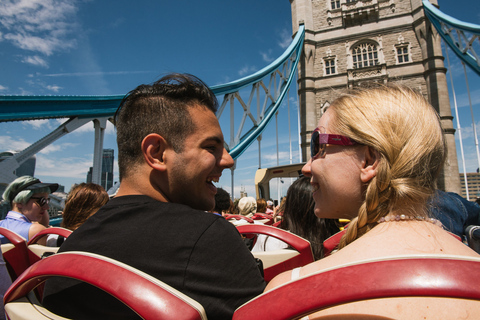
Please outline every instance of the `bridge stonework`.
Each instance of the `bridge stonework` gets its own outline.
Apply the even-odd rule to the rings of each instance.
[[[354,1],[340,0],[291,0],[293,32],[296,33],[300,24],[305,25],[305,42],[298,70],[298,89],[301,118],[300,124],[302,151],[302,159],[307,161],[309,153],[309,139],[320,117],[329,105],[343,90],[371,82],[398,82],[420,91],[436,109],[439,113],[447,142],[448,156],[438,184],[439,189],[460,193],[461,189],[452,117],[446,79],[446,69],[444,65],[439,36],[424,14],[421,0],[358,0]],[[372,53],[366,60],[355,54],[364,49]],[[432,0],[433,5],[437,5],[436,0]]]

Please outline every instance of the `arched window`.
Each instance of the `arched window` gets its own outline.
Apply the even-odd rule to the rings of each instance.
[[[360,68],[378,65],[379,64],[378,57],[377,46],[372,43],[363,43],[358,45],[352,49],[353,67],[356,68]]]

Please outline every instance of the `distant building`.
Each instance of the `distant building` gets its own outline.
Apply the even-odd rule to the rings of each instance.
[[[240,198],[247,197],[248,195],[248,193],[246,192],[244,187],[242,185],[240,193]]]
[[[92,177],[93,167],[89,167],[89,170],[87,174],[86,183],[91,183],[92,181]]]
[[[103,152],[102,161],[101,182],[100,184],[108,191],[113,185],[114,178],[113,174],[114,166],[114,149],[104,149]],[[90,167],[87,174],[86,183],[92,183],[92,177],[93,167]]]
[[[112,149],[104,149],[103,152],[102,166],[101,185],[106,189],[104,190],[109,190],[113,185],[113,181],[114,159],[114,150]]]
[[[470,201],[474,201],[475,199],[480,197],[480,173],[475,172],[473,173],[467,173],[468,188]],[[464,174],[460,172],[460,179],[461,183],[462,193],[461,192],[462,197],[467,198],[466,186],[465,183]]]

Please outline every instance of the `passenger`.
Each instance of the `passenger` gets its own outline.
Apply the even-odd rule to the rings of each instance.
[[[273,215],[274,211],[273,209],[274,207],[274,203],[271,199],[267,201],[267,206],[266,211],[265,213]]]
[[[209,319],[230,319],[236,308],[263,291],[265,284],[255,260],[246,247],[234,226],[223,218],[207,212],[214,207],[217,189],[212,182],[218,181],[224,169],[232,167],[234,162],[224,147],[224,138],[215,113],[218,103],[213,93],[202,81],[191,75],[170,74],[151,85],[141,85],[125,96],[115,116],[119,157],[120,185],[117,195],[101,208],[71,235],[60,248],[59,252],[74,251],[85,251],[103,255],[127,264],[159,279],[197,301],[203,306]],[[114,298],[89,285],[63,278],[55,278],[46,282],[44,304],[49,309],[65,317],[95,319],[135,319],[137,315]]]
[[[440,190],[436,190],[435,195],[429,203],[432,216],[440,220],[446,229],[460,237],[463,240],[465,240],[465,229],[470,225],[480,225],[480,206],[475,202],[469,201],[457,194],[452,192],[445,192]]]
[[[3,194],[3,200],[11,203],[11,211],[8,212],[6,218],[0,221],[0,226],[15,232],[26,239],[28,241],[39,232],[49,226],[49,216],[48,212],[50,199],[49,195],[58,189],[58,184],[54,183],[42,183],[40,180],[30,176],[23,176],[16,179],[8,185]],[[8,239],[0,235],[1,243],[8,243]],[[46,239],[40,239],[39,244],[45,244]]]
[[[82,183],[74,186],[70,191],[67,197],[64,210],[63,211],[63,218],[60,226],[73,231],[83,224],[88,218],[98,211],[98,209],[107,203],[109,199],[109,195],[102,186],[92,183]],[[50,235],[47,239],[47,246],[52,246],[56,247],[61,245],[65,239],[56,235]]]
[[[266,213],[267,205],[266,199],[260,198],[258,199],[257,200],[257,208],[256,212],[259,213]]]
[[[109,196],[103,187],[94,183],[81,183],[74,186],[70,191],[67,197],[63,214],[63,219],[61,225],[61,227],[74,231],[79,227],[90,217],[94,214],[104,205],[108,202]]]
[[[236,215],[240,214],[239,213],[238,207],[239,199],[235,199],[234,201],[231,201],[229,210],[229,214]]]
[[[285,204],[285,208],[282,221],[278,228],[286,230],[307,240],[311,243],[313,253],[315,260],[323,258],[323,241],[340,230],[334,219],[326,219],[315,217],[314,210],[315,203],[312,196],[312,190],[309,178],[303,176],[293,182],[288,189]],[[286,243],[276,238],[259,234],[252,250],[254,252],[268,251],[289,248]]]
[[[251,197],[244,197],[239,200],[238,205],[239,214],[240,214],[249,218],[251,218],[257,211],[257,202],[255,198]]]
[[[285,211],[286,196],[284,197],[282,197],[279,205],[275,206],[273,215],[275,223],[281,220],[282,220],[284,209]]]
[[[231,205],[231,200],[230,195],[228,192],[221,188],[217,188],[217,192],[215,195],[215,206],[213,210],[210,212],[223,216],[228,213],[229,210]]]
[[[2,320],[6,319],[4,309],[4,305],[3,300],[5,292],[7,291],[12,282],[9,274],[7,268],[5,261],[4,261],[2,253],[0,251],[0,300],[1,298],[0,307],[0,320]]]
[[[318,217],[336,219],[341,218],[352,219],[339,245],[339,250],[334,254],[296,270],[280,274],[269,283],[268,290],[293,279],[291,274],[303,276],[323,270],[366,259],[380,259],[397,255],[416,254],[459,255],[479,258],[478,254],[442,228],[438,220],[431,220],[428,214],[427,201],[435,191],[437,177],[445,160],[446,146],[438,114],[421,95],[408,88],[400,86],[383,86],[376,88],[358,89],[335,100],[319,120],[318,128],[312,133],[311,158],[301,171],[310,178],[315,202],[315,213]],[[480,314],[479,303],[472,300],[421,297],[362,301],[323,310],[318,315],[340,315],[369,314],[398,319],[446,319],[475,318]]]

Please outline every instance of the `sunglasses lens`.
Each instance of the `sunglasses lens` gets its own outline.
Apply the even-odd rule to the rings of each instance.
[[[319,133],[318,131],[314,131],[312,134],[310,147],[311,153],[311,158],[313,158],[318,154],[319,150]]]
[[[49,199],[47,198],[41,197],[43,198],[41,198],[36,202],[42,207],[48,204],[49,203]]]

